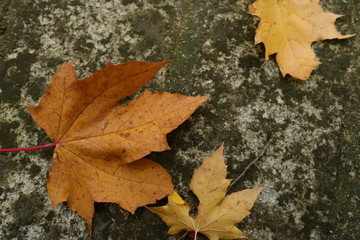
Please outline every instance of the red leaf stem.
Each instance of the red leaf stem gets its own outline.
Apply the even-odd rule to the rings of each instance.
[[[56,143],[49,143],[51,144],[47,144],[39,146],[30,147],[22,148],[18,148],[4,149],[0,149],[0,152],[11,152],[24,151],[40,149],[45,148],[52,147],[56,146]]]

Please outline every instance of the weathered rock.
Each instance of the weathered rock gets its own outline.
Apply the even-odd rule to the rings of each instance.
[[[259,152],[271,136],[272,142],[267,153],[233,190],[257,187],[267,187],[255,205],[253,212],[239,227],[252,239],[360,239],[359,173],[360,145],[360,40],[358,36],[344,40],[332,40],[313,44],[321,64],[313,73],[309,81],[301,81],[281,77],[274,59],[264,63],[264,47],[252,45],[258,19],[246,13],[251,1],[217,0],[176,1],[166,0],[92,0],[85,1],[26,0],[1,0],[0,8],[0,148],[41,145],[50,142],[44,132],[36,126],[23,105],[36,105],[47,84],[62,62],[72,60],[80,77],[88,76],[107,62],[119,63],[132,60],[156,61],[174,59],[147,87],[154,91],[168,91],[191,95],[206,95],[212,97],[189,120],[168,136],[171,151],[151,154],[151,158],[162,164],[172,175],[176,189],[186,199],[194,204],[195,200],[187,188],[194,168],[224,141],[229,175],[234,179]],[[46,149],[38,151],[0,154],[0,239],[90,239],[84,220],[63,205],[52,210],[46,191],[46,181],[53,151]],[[99,203],[96,207],[92,239],[177,239],[166,235],[167,228],[157,216],[142,208],[132,215],[113,204]],[[338,20],[338,28],[344,33],[360,33],[360,5],[358,1],[321,1],[326,10],[347,15]]]

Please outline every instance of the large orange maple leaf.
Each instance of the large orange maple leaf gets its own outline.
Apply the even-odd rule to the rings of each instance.
[[[94,212],[94,202],[112,202],[133,213],[137,207],[152,203],[172,192],[173,188],[170,175],[158,164],[152,161],[141,158],[153,151],[161,151],[169,149],[166,138],[166,134],[171,131],[188,118],[207,97],[191,97],[163,92],[153,93],[146,91],[138,98],[132,101],[126,106],[120,105],[119,101],[133,93],[151,79],[168,61],[155,63],[139,62],[130,62],[116,66],[110,63],[104,68],[87,78],[79,81],[71,62],[64,63],[55,75],[37,107],[28,107],[31,115],[37,124],[44,129],[53,142],[56,143],[51,172],[49,176],[47,187],[53,207],[64,200],[75,211],[86,220],[90,231],[92,227],[92,219]]]
[[[258,0],[248,7],[250,14],[260,17],[260,24],[256,31],[255,44],[263,42],[266,49],[265,60],[269,60],[269,55],[276,54],[276,59],[283,76],[289,74],[296,78],[303,80],[307,80],[315,67],[320,64],[315,58],[315,54],[311,47],[312,42],[328,39],[342,39],[354,36],[354,34],[348,35],[343,35],[338,32],[334,24],[337,18],[343,16],[328,12],[324,12],[318,0]]]

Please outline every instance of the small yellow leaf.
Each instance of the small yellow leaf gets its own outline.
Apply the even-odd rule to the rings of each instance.
[[[175,191],[173,192],[168,196],[172,201],[178,205],[182,205],[186,203],[184,201],[181,197],[181,196]]]
[[[247,238],[234,224],[238,223],[250,214],[250,210],[263,188],[252,189],[248,189],[227,195],[225,194],[230,183],[230,179],[226,179],[226,166],[224,162],[223,145],[217,151],[207,158],[204,161],[200,167],[194,171],[193,177],[191,181],[190,188],[198,198],[200,202],[198,208],[198,213],[194,218],[189,216],[190,206],[186,204],[176,192],[174,192],[168,196],[168,201],[167,205],[160,207],[148,207],[149,210],[159,215],[162,219],[170,228],[168,232],[169,236],[184,231],[195,231],[195,236],[200,232],[211,240]],[[182,204],[178,204],[179,197],[182,201]]]
[[[298,79],[305,80],[309,79],[312,70],[321,63],[315,60],[315,54],[311,47],[312,42],[328,39],[342,39],[354,36],[356,34],[343,35],[337,31],[334,24],[337,18],[343,16],[328,12],[324,12],[318,0],[258,0],[249,7],[249,13],[260,17],[260,23],[256,31],[255,44],[263,42],[266,49],[265,60],[269,60],[269,55],[276,54],[276,59],[283,76],[289,74]]]

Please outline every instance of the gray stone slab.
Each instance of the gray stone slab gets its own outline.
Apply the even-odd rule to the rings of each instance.
[[[187,188],[193,171],[204,159],[224,142],[229,178],[235,178],[261,150],[269,138],[273,139],[266,156],[259,161],[233,189],[238,190],[246,188],[265,187],[252,212],[239,226],[251,239],[287,240],[304,239],[360,239],[359,209],[360,103],[360,37],[320,42],[313,45],[319,60],[323,62],[313,73],[309,81],[301,81],[281,76],[274,59],[264,62],[264,47],[252,45],[258,18],[247,14],[247,7],[253,1],[215,0],[178,1],[164,0],[1,0],[0,5],[0,148],[21,147],[46,144],[50,141],[44,132],[35,125],[24,106],[36,105],[52,76],[64,61],[72,60],[81,78],[89,75],[110,61],[116,64],[132,60],[156,61],[174,59],[145,87],[153,91],[169,91],[195,96],[206,95],[212,98],[194,113],[191,118],[168,136],[172,150],[161,153],[151,154],[150,158],[159,162],[172,174],[176,190],[194,206],[196,200]],[[96,204],[93,233],[90,237],[84,220],[61,204],[53,210],[46,192],[46,181],[51,161],[52,149],[36,151],[0,154],[0,239],[177,239],[166,235],[167,226],[156,216],[142,207],[133,215],[113,204],[104,203]],[[360,33],[360,4],[358,0],[338,1],[321,1],[326,10],[347,15],[337,21],[338,28],[343,33]]]

